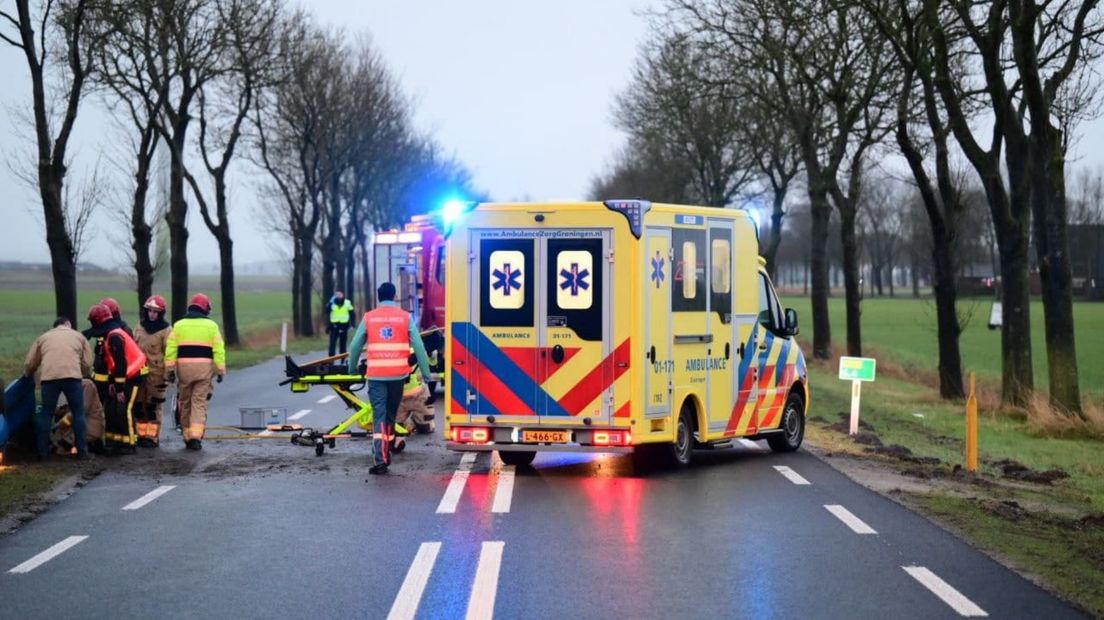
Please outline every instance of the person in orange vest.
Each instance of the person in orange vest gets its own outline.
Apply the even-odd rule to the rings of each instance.
[[[389,469],[391,443],[395,437],[394,427],[399,406],[403,397],[404,387],[410,373],[409,356],[410,348],[414,349],[420,372],[424,380],[428,382],[430,375],[428,359],[417,327],[412,316],[395,303],[396,288],[391,282],[384,282],[377,291],[380,306],[364,315],[362,326],[365,335],[366,371],[370,403],[373,409],[373,466],[368,470],[371,475],[387,474]]]
[[[164,357],[171,326],[164,317],[167,307],[165,299],[159,295],[153,295],[146,300],[140,313],[141,321],[135,333],[136,340],[147,357],[149,372],[139,389],[135,413],[138,441],[138,446],[154,448],[159,447],[159,442],[164,403],[166,399],[167,382]]]
[[[166,342],[164,361],[169,383],[176,382],[178,375],[177,395],[181,412],[181,425],[186,448],[190,450],[201,450],[206,426],[208,396],[212,390],[211,379],[217,376],[217,381],[221,383],[226,371],[226,355],[224,342],[218,325],[208,317],[211,311],[211,302],[209,297],[203,294],[195,294],[190,301],[186,315],[174,324]]]
[[[88,333],[98,340],[94,355],[93,380],[104,409],[105,425],[104,439],[107,454],[134,453],[137,440],[134,425],[132,408],[137,396],[138,387],[147,372],[145,355],[134,339],[126,332],[121,321],[113,317],[110,309],[101,303],[91,306],[87,317],[92,326]]]

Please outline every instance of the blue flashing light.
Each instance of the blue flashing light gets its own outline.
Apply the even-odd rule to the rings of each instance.
[[[441,208],[442,220],[446,228],[450,228],[468,209],[470,203],[457,199],[449,199],[444,202]]]

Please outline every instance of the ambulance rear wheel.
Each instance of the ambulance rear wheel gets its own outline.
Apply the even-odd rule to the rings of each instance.
[[[797,450],[802,444],[805,427],[805,420],[804,403],[798,393],[792,393],[788,396],[785,406],[780,428],[782,432],[770,434],[767,439],[771,449],[776,452],[792,452]]]
[[[688,466],[691,461],[694,441],[691,423],[691,416],[693,412],[693,407],[688,405],[683,407],[676,426],[675,442],[661,447],[661,459],[664,465],[679,468]]]
[[[523,467],[531,465],[535,458],[536,451],[498,451],[498,455],[505,465],[513,465],[519,467]]]

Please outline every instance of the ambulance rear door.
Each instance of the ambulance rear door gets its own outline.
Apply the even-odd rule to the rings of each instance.
[[[538,362],[542,410],[542,425],[559,423],[574,424],[589,418],[594,423],[608,423],[613,413],[613,385],[617,360],[611,354],[611,322],[614,312],[610,291],[613,265],[608,259],[611,251],[611,231],[599,229],[542,230],[547,236],[539,241],[540,272],[542,279],[538,309],[541,320],[541,341]]]

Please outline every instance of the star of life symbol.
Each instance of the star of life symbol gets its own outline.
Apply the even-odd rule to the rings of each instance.
[[[579,294],[580,289],[585,290],[589,289],[590,285],[586,280],[590,275],[589,270],[584,269],[580,272],[578,263],[571,263],[571,267],[570,271],[561,268],[560,275],[563,279],[560,285],[561,290],[571,289],[570,295],[576,298]]]
[[[492,286],[494,290],[503,289],[504,296],[510,296],[512,290],[516,290],[522,288],[519,280],[521,276],[521,271],[512,269],[510,264],[506,262],[501,270],[495,269],[492,273],[495,279],[495,281]]]
[[[651,259],[652,271],[651,278],[655,284],[656,288],[660,288],[661,284],[665,277],[663,269],[664,269],[665,261],[658,250],[657,250],[655,258]]]
[[[394,332],[393,327],[387,326],[380,329],[380,337],[386,340],[391,340],[394,336]]]

